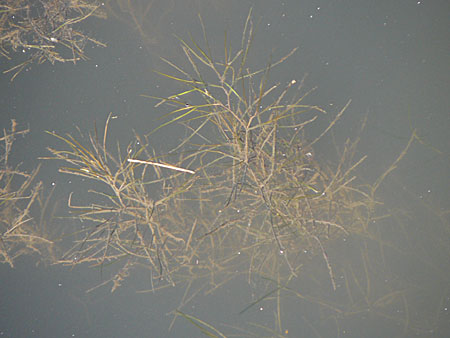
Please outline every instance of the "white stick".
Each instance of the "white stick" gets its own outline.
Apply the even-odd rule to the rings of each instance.
[[[193,174],[195,174],[195,171],[178,167],[172,165],[159,163],[155,162],[141,160],[133,159],[127,159],[128,162],[136,163],[147,164],[161,167],[174,170],[188,173]]]

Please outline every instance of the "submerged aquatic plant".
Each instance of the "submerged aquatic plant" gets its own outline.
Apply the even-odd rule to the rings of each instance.
[[[3,150],[0,156],[0,263],[6,263],[14,268],[14,262],[19,256],[26,255],[38,254],[40,259],[47,260],[54,243],[44,233],[45,222],[42,218],[38,221],[32,217],[34,207],[38,207],[42,216],[46,209],[46,203],[42,203],[42,182],[36,182],[35,179],[40,167],[35,168],[30,174],[20,169],[19,165],[12,167],[10,161],[13,144],[17,136],[22,136],[28,133],[30,129],[18,130],[16,121],[12,119],[10,130],[4,129],[3,134],[0,138]]]
[[[70,62],[75,63],[80,60],[88,59],[83,51],[88,43],[105,47],[106,45],[85,34],[75,26],[90,17],[107,18],[99,3],[89,0],[67,1],[60,0],[46,1],[12,0],[0,3],[0,56],[10,60],[12,55],[17,56],[18,51],[27,55],[24,61],[2,72],[5,73],[13,73],[11,81],[24,69],[34,63],[40,64],[47,62],[54,64],[58,62]]]
[[[244,26],[240,47],[233,53],[226,36],[222,58],[214,57],[203,22],[204,41],[202,46],[194,40],[179,39],[190,70],[163,59],[174,71],[159,74],[185,88],[164,97],[146,96],[158,100],[157,106],[170,106],[164,120],[151,134],[180,123],[186,132],[184,139],[165,156],[158,156],[147,148],[147,140],[136,136],[141,147],[128,146],[125,156],[119,149],[114,156],[107,148],[108,116],[102,141],[95,130],[84,142],[70,135],[62,136],[51,133],[68,145],[68,150],[49,149],[53,157],[66,163],[61,172],[83,177],[100,184],[91,186],[92,202],[81,205],[74,204],[74,196],[69,197],[69,205],[76,214],[76,218],[91,224],[89,230],[83,230],[59,262],[71,265],[85,263],[103,266],[115,262],[124,262],[112,277],[101,284],[111,283],[113,292],[129,274],[132,267],[140,266],[151,271],[151,288],[140,292],[152,292],[167,285],[186,284],[186,291],[176,313],[211,335],[220,334],[214,327],[180,310],[199,292],[211,293],[234,278],[245,276],[251,286],[257,280],[263,280],[268,289],[240,312],[244,313],[263,302],[273,301],[277,303],[275,330],[259,326],[265,331],[282,335],[283,329],[281,304],[282,294],[287,293],[299,300],[314,304],[326,312],[326,319],[338,323],[341,318],[360,314],[368,308],[383,317],[383,309],[393,302],[403,302],[408,309],[404,291],[393,285],[386,293],[374,293],[371,283],[372,273],[371,264],[378,266],[368,254],[367,246],[373,243],[380,246],[381,257],[386,243],[381,241],[373,223],[390,215],[377,213],[378,202],[376,192],[388,174],[392,172],[416,138],[414,130],[404,150],[387,170],[372,184],[358,181],[355,171],[367,156],[355,157],[359,138],[347,139],[342,147],[334,148],[338,158],[336,163],[327,162],[314,155],[314,149],[342,116],[350,101],[334,114],[327,126],[313,138],[306,138],[306,132],[326,110],[307,103],[309,91],[304,91],[304,81],[289,80],[286,85],[270,84],[269,74],[295,51],[259,70],[253,70],[247,65],[254,30],[250,11]],[[293,285],[297,279],[330,290],[337,290],[336,269],[344,280],[349,301],[341,306],[323,297],[298,291]],[[342,238],[359,238],[362,244],[360,265],[364,267],[364,275],[355,275],[351,264],[337,260],[329,253],[335,251]],[[408,317],[386,316],[394,322],[408,326]],[[314,260],[319,265],[307,264]]]
[[[190,154],[184,159],[196,164],[196,172],[190,189],[175,199],[188,201],[189,207],[179,206],[173,210],[201,210],[200,217],[183,213],[184,219],[191,217],[190,224],[196,224],[197,241],[202,242],[197,251],[204,250],[203,256],[216,251],[222,262],[214,261],[217,265],[238,263],[245,266],[241,271],[250,275],[255,273],[273,277],[283,265],[290,271],[284,277],[296,276],[303,262],[298,258],[304,251],[320,253],[326,263],[333,289],[335,284],[332,268],[323,243],[354,231],[362,231],[364,225],[351,220],[364,217],[368,206],[374,203],[372,196],[351,184],[355,179],[354,170],[364,159],[353,160],[357,140],[346,143],[337,166],[331,167],[314,159],[313,147],[333,126],[349,105],[350,101],[340,110],[326,128],[312,141],[306,141],[305,131],[325,110],[317,106],[304,103],[309,93],[303,91],[304,82],[290,81],[284,88],[279,84],[270,85],[268,77],[273,68],[282,63],[294,53],[295,48],[284,57],[262,69],[253,71],[246,66],[253,35],[253,26],[250,13],[246,21],[240,48],[233,55],[226,39],[223,59],[214,58],[206,36],[206,30],[202,22],[205,39],[203,48],[192,39],[190,43],[180,38],[181,47],[191,67],[191,73],[164,59],[175,70],[176,74],[158,73],[185,86],[183,90],[160,100],[158,105],[167,104],[176,107],[166,114],[167,121],[153,131],[180,121],[190,133],[172,152],[189,149]],[[223,267],[218,270],[229,271]]]
[[[185,246],[184,229],[179,229],[175,226],[166,226],[160,219],[160,214],[167,209],[167,201],[189,187],[188,183],[172,190],[167,184],[173,177],[182,174],[178,171],[167,177],[160,169],[169,165],[146,161],[160,166],[153,165],[154,178],[147,178],[150,169],[137,170],[135,157],[140,156],[152,157],[143,146],[136,149],[131,145],[127,148],[126,157],[122,156],[119,148],[117,157],[107,150],[107,133],[111,114],[106,123],[102,141],[100,141],[96,129],[94,134],[89,136],[88,144],[84,145],[71,135],[61,136],[50,132],[69,146],[70,150],[48,149],[54,156],[44,159],[57,159],[65,161],[68,165],[60,168],[59,172],[84,177],[101,185],[92,185],[91,193],[95,196],[92,203],[77,206],[71,193],[68,203],[76,215],[76,218],[92,224],[90,230],[84,231],[80,239],[75,240],[74,244],[63,256],[59,262],[66,264],[74,264],[89,263],[102,266],[106,263],[115,262],[126,258],[124,267],[130,268],[137,261],[145,262],[155,273],[155,278],[164,278],[172,284],[171,270],[172,268],[170,260],[177,248]],[[124,278],[120,271],[110,281]],[[155,187],[158,192],[150,192]]]

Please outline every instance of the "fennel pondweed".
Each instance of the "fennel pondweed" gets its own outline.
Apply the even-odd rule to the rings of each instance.
[[[275,67],[281,65],[295,50],[264,68],[253,72],[247,64],[253,35],[253,24],[250,13],[245,23],[240,48],[233,53],[225,37],[223,59],[214,57],[202,22],[205,39],[203,47],[193,39],[189,42],[180,38],[181,48],[188,62],[190,71],[164,59],[174,72],[157,73],[185,88],[165,97],[146,96],[158,99],[157,107],[170,107],[163,122],[147,136],[178,122],[185,128],[186,137],[165,156],[157,156],[147,148],[148,140],[138,138],[141,148],[128,147],[125,155],[119,151],[114,156],[107,149],[108,118],[101,143],[96,132],[88,137],[87,146],[70,135],[64,137],[57,135],[70,149],[65,151],[50,149],[54,157],[70,166],[60,167],[62,172],[84,177],[102,184],[92,190],[95,201],[78,207],[70,198],[70,204],[80,220],[92,222],[92,226],[63,257],[61,263],[67,264],[124,262],[107,282],[112,283],[114,291],[128,275],[131,267],[140,266],[151,271],[151,288],[140,292],[154,292],[169,285],[186,284],[186,291],[178,308],[178,312],[199,292],[212,293],[236,277],[245,276],[250,286],[257,280],[263,280],[267,289],[240,312],[246,312],[263,302],[276,301],[276,332],[283,332],[281,302],[283,293],[294,295],[296,300],[312,303],[330,314],[328,320],[337,322],[370,309],[406,326],[409,318],[383,313],[389,302],[403,302],[405,293],[394,287],[387,292],[374,293],[371,280],[374,276],[368,265],[378,265],[378,260],[368,254],[367,245],[386,245],[378,238],[373,223],[389,216],[378,212],[377,190],[407,152],[416,137],[414,131],[404,150],[387,170],[372,184],[360,181],[355,173],[367,156],[357,157],[358,136],[347,140],[342,147],[335,147],[337,162],[326,162],[321,155],[313,156],[317,143],[330,141],[326,137],[349,106],[350,100],[337,111],[321,131],[311,136],[312,126],[327,112],[318,106],[307,104],[309,91],[304,90],[304,81],[287,80],[286,85],[270,84],[269,77]],[[336,258],[334,249],[350,237],[361,242],[361,258],[358,262],[364,269],[362,276],[354,274],[353,265]],[[293,284],[298,281],[320,286],[322,290],[335,290],[344,283],[348,294],[348,302],[345,309],[325,297],[298,291]],[[184,315],[190,322],[201,323],[196,317]],[[310,264],[314,259],[322,264]]]

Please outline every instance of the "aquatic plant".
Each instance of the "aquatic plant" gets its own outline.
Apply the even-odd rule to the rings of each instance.
[[[203,42],[178,38],[189,67],[182,67],[167,59],[162,59],[174,72],[156,72],[183,88],[165,97],[143,96],[158,100],[157,107],[168,107],[160,125],[144,137],[139,137],[122,152],[119,145],[114,156],[107,146],[109,115],[101,139],[96,128],[89,136],[53,135],[65,143],[66,150],[49,148],[53,158],[65,162],[59,172],[82,177],[92,183],[89,198],[83,196],[84,204],[75,204],[79,197],[71,195],[68,202],[76,218],[89,225],[78,233],[73,245],[57,263],[71,265],[89,263],[100,267],[120,262],[111,277],[92,289],[109,283],[113,292],[129,276],[132,268],[140,267],[151,271],[151,287],[140,292],[154,292],[165,287],[184,284],[186,291],[174,315],[183,317],[206,334],[223,336],[221,332],[183,309],[200,292],[211,294],[233,279],[245,277],[250,286],[262,281],[264,289],[241,310],[243,314],[264,303],[275,303],[274,328],[253,324],[264,333],[280,337],[287,332],[283,320],[292,313],[282,310],[290,300],[305,302],[321,314],[321,322],[312,324],[306,316],[301,319],[316,332],[316,326],[333,324],[340,333],[340,322],[365,314],[369,309],[376,319],[388,322],[404,333],[418,331],[420,325],[411,325],[407,295],[416,287],[406,288],[398,283],[379,283],[378,279],[386,272],[383,261],[386,250],[403,251],[381,235],[380,222],[395,215],[389,209],[383,209],[377,191],[407,153],[417,136],[414,129],[404,149],[388,168],[372,183],[359,179],[356,172],[367,156],[357,156],[358,134],[346,140],[342,146],[330,145],[338,161],[330,161],[314,154],[317,143],[329,141],[325,138],[350,105],[350,100],[334,113],[308,102],[311,90],[305,90],[305,81],[288,80],[285,84],[271,84],[270,77],[274,69],[286,61],[296,50],[260,69],[253,70],[248,64],[254,29],[250,11],[244,26],[240,46],[234,53],[225,35],[223,52],[218,58],[207,40],[207,30],[200,18],[204,36]],[[157,155],[148,145],[148,137],[174,125],[181,125],[186,134],[178,145],[163,155]],[[323,115],[331,117],[328,124],[312,138],[308,131]],[[338,251],[351,248],[357,253],[350,258],[342,258]],[[393,314],[392,307],[402,310]]]
[[[26,54],[26,60],[2,72],[4,73],[13,73],[11,81],[26,67],[34,63],[41,64],[48,61],[52,64],[59,62],[75,62],[87,59],[84,53],[85,46],[90,43],[99,46],[106,46],[106,45],[85,34],[80,30],[76,28],[77,24],[92,16],[102,18],[107,18],[102,10],[100,4],[90,0],[74,1],[64,1],[60,0],[48,1],[15,0],[0,4],[0,55],[9,60],[17,56],[18,50]]]
[[[0,171],[0,263],[6,263],[14,268],[14,262],[19,256],[38,254],[40,260],[47,260],[52,250],[53,242],[42,231],[45,226],[44,220],[37,221],[33,216],[36,208],[40,209],[40,211],[45,212],[46,206],[41,194],[42,188],[42,182],[34,182],[39,169],[39,165],[30,174],[20,169],[20,165],[12,166],[10,162],[10,157],[15,139],[28,133],[29,129],[18,130],[16,121],[12,119],[10,130],[4,129],[0,141],[3,146],[3,151],[0,155],[0,160],[1,164]]]

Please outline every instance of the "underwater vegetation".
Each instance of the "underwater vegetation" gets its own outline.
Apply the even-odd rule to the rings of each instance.
[[[75,63],[80,60],[88,59],[84,52],[85,47],[89,44],[106,47],[106,45],[87,35],[78,29],[77,25],[92,16],[105,19],[106,15],[97,2],[92,0],[66,1],[58,0],[46,1],[15,0],[0,3],[0,56],[9,60],[16,59],[17,55],[11,56],[20,52],[25,54],[26,60],[2,72],[6,73],[13,73],[11,81],[24,69],[34,63],[40,64],[47,62],[54,64],[58,62],[70,62]]]
[[[288,58],[295,50],[266,68],[252,72],[246,67],[247,55],[252,42],[253,27],[250,15],[246,21],[240,50],[233,54],[225,41],[224,60],[216,61],[193,41],[191,45],[180,39],[181,46],[193,69],[191,75],[166,59],[178,75],[159,74],[187,86],[184,91],[160,99],[159,105],[166,104],[173,108],[166,115],[167,120],[151,133],[177,122],[183,123],[188,133],[184,140],[167,154],[172,164],[166,169],[162,169],[164,158],[148,153],[147,147],[127,150],[126,155],[113,156],[106,148],[108,120],[101,141],[96,133],[89,136],[89,146],[84,146],[72,136],[57,136],[69,146],[69,150],[49,149],[55,159],[64,160],[68,165],[60,168],[61,172],[85,177],[102,183],[106,189],[94,192],[104,202],[82,206],[74,204],[71,197],[68,204],[77,212],[77,217],[95,223],[92,231],[63,256],[67,264],[87,262],[103,263],[126,256],[149,265],[155,272],[155,278],[163,278],[173,285],[180,274],[185,278],[223,274],[225,279],[237,276],[236,269],[250,278],[255,274],[273,278],[282,271],[287,280],[296,276],[302,264],[301,252],[319,253],[327,266],[331,288],[335,289],[335,277],[324,246],[326,242],[354,232],[363,232],[375,202],[374,195],[376,188],[367,190],[351,184],[355,179],[354,171],[364,158],[353,160],[356,141],[347,141],[340,160],[335,168],[317,162],[313,155],[313,147],[332,127],[350,103],[339,111],[326,129],[310,142],[305,141],[304,132],[316,119],[318,114],[326,114],[322,108],[303,103],[309,92],[302,92],[303,84],[292,81],[285,86],[267,84],[269,72]],[[159,166],[145,165],[148,158]],[[207,72],[216,78],[206,79]],[[149,144],[146,140],[140,140],[139,144]],[[269,100],[278,91],[277,97]],[[190,104],[184,101],[188,96]]]
[[[80,224],[79,228],[65,235],[71,246],[60,246],[61,256],[51,255],[53,263],[72,267],[85,264],[114,272],[87,292],[107,285],[113,293],[137,269],[148,271],[151,275],[149,289],[137,291],[143,293],[163,292],[168,287],[184,287],[185,292],[173,316],[182,318],[210,337],[225,337],[221,330],[190,313],[188,305],[198,294],[212,294],[238,280],[255,289],[255,293],[238,313],[243,316],[268,303],[273,309],[273,324],[249,322],[247,328],[227,327],[230,335],[283,337],[302,334],[321,336],[323,332],[339,332],[362,320],[369,325],[383,325],[394,336],[425,335],[440,326],[439,310],[425,315],[411,310],[424,288],[419,282],[406,278],[390,267],[390,257],[412,257],[432,271],[441,284],[445,284],[447,277],[438,263],[412,243],[414,235],[407,223],[406,212],[391,209],[384,204],[379,191],[415,142],[420,140],[415,130],[396,159],[371,184],[358,177],[358,170],[367,157],[357,152],[361,132],[338,146],[328,138],[350,104],[350,100],[333,113],[309,102],[312,90],[306,89],[305,80],[272,83],[271,76],[278,66],[286,62],[296,49],[260,69],[252,69],[249,58],[253,41],[254,29],[251,10],[244,24],[240,44],[232,48],[225,35],[222,51],[218,52],[208,43],[207,30],[200,17],[204,40],[178,38],[187,66],[181,66],[168,59],[162,59],[172,71],[155,72],[176,85],[177,91],[161,97],[145,95],[166,111],[159,126],[144,136],[135,135],[135,141],[124,147],[111,147],[110,124],[114,122],[110,113],[101,132],[97,129],[77,135],[48,132],[61,142],[61,147],[47,147],[50,154],[42,160],[58,160],[60,173],[81,177],[89,187],[87,195],[69,194],[68,203],[72,218]],[[11,264],[17,255],[16,244],[36,251],[37,243],[52,246],[60,244],[25,228],[26,220],[42,228],[44,223],[37,223],[28,216],[30,207],[37,198],[40,187],[30,185],[35,174],[22,175],[25,181],[16,192],[11,193],[10,184],[13,171],[5,168],[2,172],[2,235],[0,245],[2,261]],[[150,139],[163,130],[176,126],[185,132],[180,142],[164,154],[157,154],[150,146]],[[442,233],[435,242],[444,256],[449,254],[449,245],[443,238],[449,234],[448,211],[436,214],[430,206],[429,211]],[[316,146],[326,142],[337,160],[328,160],[316,153]],[[7,166],[10,140],[17,132],[14,125],[1,141],[6,143],[3,160]],[[431,301],[438,309],[449,292],[448,284],[438,298]],[[311,314],[298,314],[298,304],[309,306]],[[315,125],[324,116],[329,118],[327,125],[320,128]],[[286,326],[291,322],[300,323],[301,329]],[[406,245],[392,239],[405,238]]]
[[[4,129],[0,141],[2,145],[2,151],[0,158],[0,263],[6,263],[13,267],[16,259],[23,255],[36,255],[44,261],[54,261],[53,250],[53,242],[47,232],[47,224],[43,216],[47,214],[49,198],[43,198],[42,189],[42,182],[35,182],[35,178],[39,170],[39,166],[30,173],[21,170],[19,165],[11,166],[10,158],[14,142],[17,137],[26,135],[30,129],[18,130],[16,121],[12,119],[10,129]],[[33,218],[37,210],[42,217],[37,221]]]

